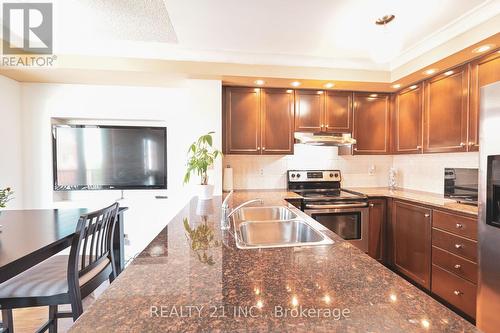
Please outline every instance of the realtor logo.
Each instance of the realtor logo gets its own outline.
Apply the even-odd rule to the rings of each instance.
[[[53,8],[52,3],[3,3],[3,55],[52,54],[53,48]]]

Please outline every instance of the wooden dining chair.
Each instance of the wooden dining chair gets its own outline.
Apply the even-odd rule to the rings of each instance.
[[[115,203],[109,207],[84,215],[79,218],[69,255],[56,255],[12,278],[0,284],[0,309],[2,310],[3,332],[13,333],[12,309],[19,308],[45,306],[49,306],[49,320],[40,328],[38,332],[49,330],[49,332],[57,332],[57,318],[71,318],[75,320],[83,313],[82,299],[89,295],[106,280],[113,281],[116,276],[112,244],[113,235],[117,219],[119,204]],[[57,307],[62,304],[71,304],[71,312],[59,312]]]

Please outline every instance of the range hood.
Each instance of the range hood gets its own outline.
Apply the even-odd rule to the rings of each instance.
[[[327,134],[321,133],[316,134],[314,133],[299,132],[295,132],[294,136],[297,142],[303,144],[323,146],[350,146],[356,144],[356,140],[352,138],[350,133]]]

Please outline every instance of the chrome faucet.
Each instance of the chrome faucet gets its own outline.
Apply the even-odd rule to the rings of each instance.
[[[229,222],[230,217],[240,209],[248,205],[253,203],[258,202],[262,205],[264,203],[262,199],[253,199],[245,202],[239,205],[231,211],[229,213],[229,206],[228,201],[230,197],[234,193],[233,189],[226,197],[222,204],[221,209],[221,229],[224,230],[228,230],[230,227],[230,220]]]

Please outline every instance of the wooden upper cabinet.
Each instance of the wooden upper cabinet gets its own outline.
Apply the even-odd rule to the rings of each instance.
[[[469,151],[475,151],[479,150],[479,122],[480,100],[480,89],[484,86],[495,82],[500,81],[500,53],[496,52],[473,61],[470,65],[471,76],[470,87],[470,97],[469,120]]]
[[[393,263],[397,270],[420,285],[425,288],[430,289],[431,263],[431,210],[427,208],[399,201],[394,201],[392,209],[392,219],[393,229],[392,236],[393,250],[394,254]]]
[[[324,128],[325,131],[333,133],[352,133],[352,92],[334,91],[327,91],[325,94]]]
[[[422,153],[422,136],[423,92],[423,87],[420,83],[416,88],[412,89],[409,88],[397,93],[394,98],[393,124],[393,152],[406,154],[411,153]]]
[[[286,89],[262,89],[262,109],[261,113],[262,121],[262,154],[293,154],[294,140],[293,136],[294,124],[294,92]]]
[[[309,90],[295,90],[295,131],[300,132],[321,132],[323,129],[323,119],[324,105],[325,101],[323,91]]]
[[[390,152],[390,121],[389,98],[389,94],[380,94],[354,93],[353,128],[353,136],[357,141],[354,150],[354,154],[386,154]]]
[[[467,150],[467,137],[468,125],[467,121],[468,99],[468,70],[466,65],[462,67],[453,69],[453,73],[449,75],[441,74],[425,82],[424,127],[424,152],[462,152]]]
[[[248,88],[240,88],[230,87],[225,89],[225,122],[226,126],[225,130],[226,154],[252,154],[259,153],[261,145],[260,124],[260,106],[261,94],[260,89]]]

